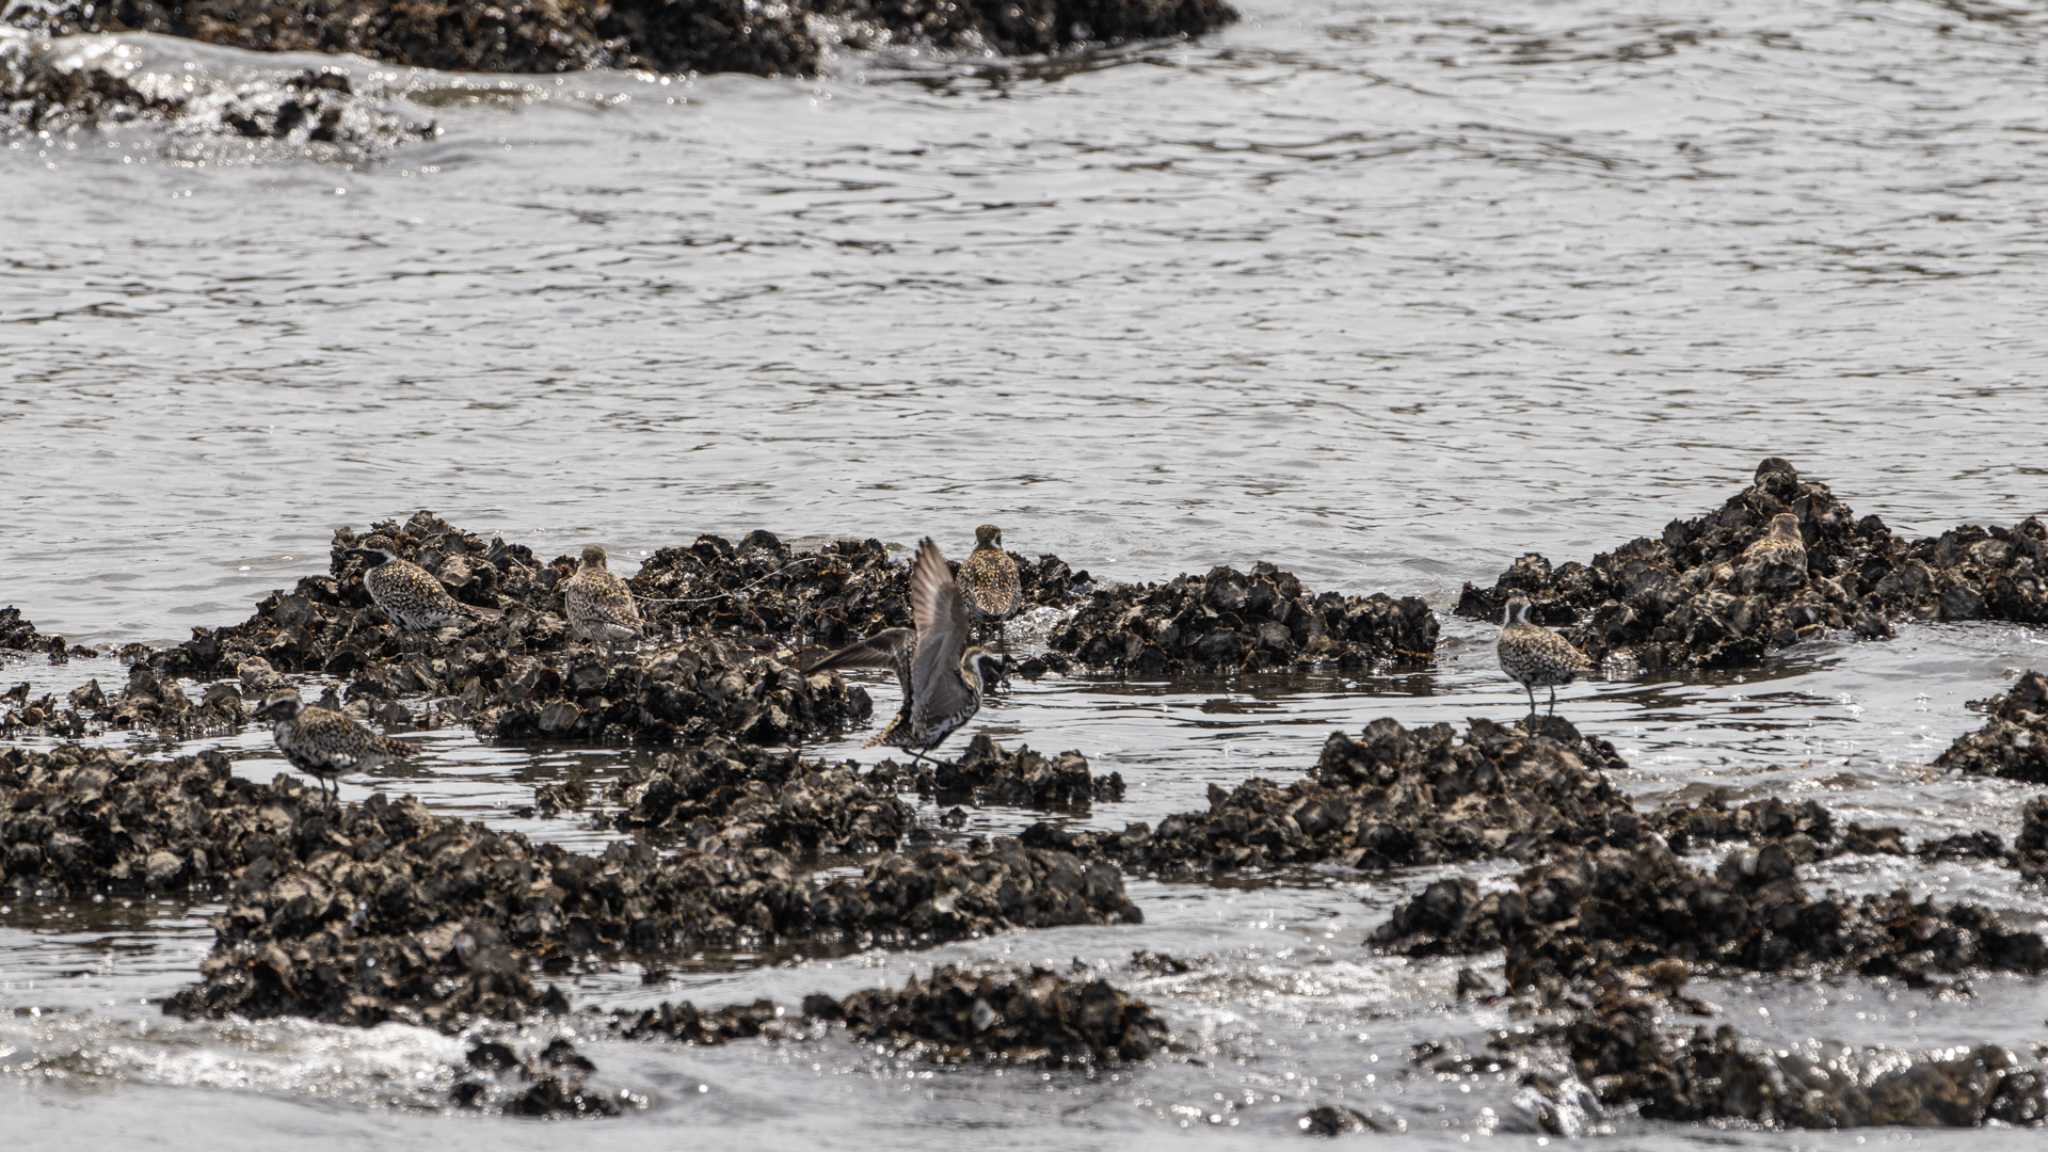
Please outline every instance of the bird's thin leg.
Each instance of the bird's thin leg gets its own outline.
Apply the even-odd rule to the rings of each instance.
[[[1536,707],[1533,694],[1533,686],[1525,683],[1525,691],[1528,694],[1530,707],[1529,712],[1530,717],[1533,718],[1536,714]]]
[[[1554,716],[1556,695],[1556,689],[1554,685],[1550,689],[1548,714]]]

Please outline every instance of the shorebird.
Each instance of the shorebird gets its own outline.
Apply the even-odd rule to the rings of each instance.
[[[381,548],[360,548],[352,550],[364,560],[363,584],[375,605],[403,631],[434,631],[471,619],[488,619],[496,616],[498,611],[463,603],[450,594],[435,576],[423,568]]]
[[[270,696],[254,714],[255,719],[271,721],[274,741],[293,766],[319,780],[323,798],[328,796],[327,784],[350,770],[374,768],[388,761],[410,758],[415,749],[379,734],[344,713],[323,707],[303,705],[296,690],[286,690]],[[333,797],[338,801],[338,782]]]
[[[1536,714],[1534,687],[1547,687],[1550,691],[1549,712],[1554,713],[1556,687],[1572,683],[1580,674],[1592,671],[1595,666],[1587,656],[1563,637],[1527,619],[1531,601],[1518,595],[1507,600],[1502,627],[1497,642],[1497,653],[1502,670],[1512,679],[1521,684],[1529,694],[1531,718]]]
[[[1772,564],[1795,567],[1803,573],[1807,564],[1806,550],[1802,534],[1799,517],[1793,513],[1787,512],[1774,515],[1768,525],[1764,535],[1746,547],[1741,556],[1741,563],[1746,565],[1751,563]]]
[[[610,643],[638,640],[643,632],[642,619],[629,587],[623,579],[608,571],[606,550],[596,544],[582,549],[580,567],[563,585],[565,614],[573,637]]]
[[[989,621],[999,622],[1015,614],[1022,605],[1021,581],[1017,564],[1003,548],[1000,528],[992,524],[983,524],[976,528],[976,547],[958,571],[957,578],[971,614],[976,622]]]
[[[914,628],[890,628],[831,654],[805,668],[805,674],[850,667],[889,667],[895,670],[903,694],[897,715],[865,745],[888,744],[910,752],[914,760],[921,760],[978,713],[987,679],[1001,667],[997,656],[982,647],[966,645],[971,628],[966,601],[937,545],[929,537],[920,541],[910,580],[910,598]]]

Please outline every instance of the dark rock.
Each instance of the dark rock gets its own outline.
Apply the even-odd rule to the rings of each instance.
[[[1361,868],[1394,868],[1492,857],[1539,858],[1561,845],[1634,842],[1639,819],[1603,773],[1622,764],[1610,744],[1583,737],[1563,719],[1545,718],[1534,732],[1474,719],[1464,737],[1445,724],[1411,730],[1388,718],[1372,722],[1358,740],[1333,732],[1308,777],[1284,786],[1256,777],[1232,790],[1212,788],[1209,811],[1170,816],[1155,829],[1136,823],[1117,833],[1078,832],[1040,823],[1025,833],[1026,842],[1103,856],[1152,874],[1184,876],[1330,862]]]
[[[913,809],[861,776],[857,763],[802,762],[796,754],[714,740],[660,756],[652,766],[632,765],[611,785],[612,800],[622,807],[614,821],[620,829],[646,829],[672,834],[696,849],[739,854],[753,848],[770,848],[801,857],[863,855],[898,847],[916,821]]]
[[[893,562],[879,540],[836,541],[814,552],[796,553],[769,532],[754,532],[737,547],[716,535],[701,536],[688,548],[664,548],[647,559],[629,583],[650,619],[669,629],[705,629],[724,635],[758,636],[834,649],[886,628],[909,626],[908,566]],[[1035,563],[1013,555],[1018,560],[1025,607],[1065,607],[1088,582],[1086,574],[1074,575],[1057,557],[1045,556]]]
[[[1771,458],[1759,466],[1753,484],[1713,513],[1668,524],[1658,539],[1640,538],[1585,562],[1554,567],[1541,556],[1525,556],[1505,570],[1490,590],[1466,585],[1457,608],[1458,615],[1498,622],[1509,595],[1529,596],[1534,620],[1565,627],[1566,636],[1597,661],[1625,651],[1648,669],[1753,666],[1768,652],[1833,628],[1881,638],[1900,620],[1995,619],[2040,623],[2048,618],[2048,528],[2031,519],[2010,529],[1964,526],[1932,540],[1903,542],[1873,515],[1859,519],[1821,483],[1803,480],[1786,461]],[[1788,511],[1800,519],[1807,571],[1764,571],[1741,558],[1746,547],[1763,536],[1772,516]]]
[[[1100,779],[1093,777],[1086,759],[1077,751],[1064,752],[1049,760],[1026,746],[1008,753],[985,733],[977,734],[955,763],[941,763],[935,768],[895,766],[883,777],[914,788],[921,795],[935,798],[941,804],[965,803],[1059,811],[1087,811],[1093,802],[1122,800],[1126,788],[1119,773]]]
[[[41,650],[47,647],[48,638],[38,633],[32,622],[23,617],[19,609],[11,605],[0,608],[0,650],[27,651]],[[4,55],[0,55],[0,60],[5,60]]]
[[[614,1013],[611,1023],[620,1036],[630,1039],[658,1038],[700,1046],[722,1045],[734,1040],[762,1037],[775,1041],[788,1038],[798,1033],[797,1021],[786,1019],[782,1009],[771,1001],[758,1000],[751,1004],[730,1006],[705,1013],[689,1002],[673,1003],[666,1001],[636,1014]],[[806,1000],[805,1015],[813,1015],[811,1000]],[[827,997],[823,1002],[837,1005]]]
[[[2011,1051],[1989,1045],[1904,1060],[1897,1052],[1826,1045],[1812,1057],[1798,1050],[1763,1050],[1746,1045],[1732,1027],[1696,1028],[1687,1039],[1668,1035],[1658,1025],[1659,1008],[1652,1000],[1610,991],[1563,1029],[1564,1044],[1578,1079],[1593,1086],[1601,1102],[1611,1107],[1636,1106],[1645,1119],[1684,1122],[1739,1120],[1765,1128],[1828,1129],[1871,1127],[1982,1127],[1993,1121],[2020,1126],[2041,1126],[2044,1108],[2042,1070],[2023,1067]]]
[[[922,978],[913,978],[900,990],[859,991],[840,1002],[838,1015],[850,1034],[945,1063],[992,1062],[1046,1066],[1099,1065],[1143,1060],[1165,1046],[1166,1024],[1142,1001],[1133,999],[1103,979],[1069,979],[1039,966],[1026,971],[992,973],[947,965]]]
[[[1065,658],[1060,664],[1109,669],[1128,675],[1158,677],[1196,672],[1228,673],[1321,666],[1357,670],[1386,665],[1414,666],[1428,663],[1435,651],[1438,623],[1426,604],[1416,597],[1313,595],[1293,575],[1261,562],[1247,575],[1222,566],[1203,576],[1184,575],[1164,584],[1120,585],[1099,589],[1050,638],[1051,647]]]
[[[1385,1130],[1376,1119],[1362,1112],[1346,1106],[1326,1104],[1313,1108],[1298,1119],[1297,1126],[1304,1134],[1317,1137],[1334,1137],[1371,1131],[1376,1132]]]
[[[1988,775],[2038,784],[2048,784],[2048,677],[2031,671],[2023,675],[2004,695],[1972,704],[1988,712],[1986,723],[1980,729],[1957,738],[1935,761],[1936,767],[1978,775]]]
[[[1824,968],[1900,978],[1909,984],[1941,984],[1950,976],[1973,970],[2048,973],[2048,942],[2035,932],[2003,926],[1994,912],[1971,903],[1941,906],[1900,893],[1855,899],[1807,893],[1795,877],[1798,852],[1790,840],[1733,852],[1713,875],[1692,870],[1657,839],[1645,839],[1633,849],[1570,850],[1522,872],[1513,891],[1480,895],[1468,881],[1441,881],[1402,906],[1372,938],[1379,946],[1407,955],[1470,955],[1504,947],[1508,980],[1513,989],[1561,989],[1569,983],[1673,959],[1730,969],[1769,972]]]
[[[915,0],[802,0],[780,5],[757,5],[738,0],[616,0],[608,4],[466,3],[394,4],[384,0],[344,0],[288,15],[254,0],[126,0],[104,5],[72,1],[16,8],[12,20],[57,32],[146,30],[258,51],[356,53],[390,63],[452,71],[548,73],[597,68],[808,75],[816,70],[822,49],[811,28],[815,17],[836,17],[854,23],[854,42],[886,40],[965,51],[1048,53],[1088,41],[1115,41],[1198,34],[1238,19],[1225,0],[975,0],[954,4]]]

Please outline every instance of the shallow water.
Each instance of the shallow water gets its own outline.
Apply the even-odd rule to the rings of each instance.
[[[1578,558],[1717,504],[1773,453],[1909,533],[2048,511],[2044,216],[2042,14],[1973,4],[1729,2],[1646,16],[1616,4],[1249,3],[1247,23],[1197,44],[1124,49],[1051,65],[900,57],[842,59],[823,80],[443,77],[355,64],[429,103],[445,134],[359,172],[213,153],[173,162],[146,131],[13,143],[0,151],[0,452],[10,514],[0,538],[0,600],[76,640],[169,642],[323,566],[331,529],[424,508],[550,553],[597,539],[627,557],[707,531],[938,538],[961,551],[978,520],[1106,578],[1150,578],[1269,557],[1321,587],[1423,594],[1441,609],[1524,550]],[[1450,999],[1456,968],[1374,958],[1360,941],[1422,877],[1329,874],[1309,884],[1236,890],[1134,883],[1145,927],[1020,933],[938,951],[683,972],[645,988],[636,972],[582,976],[579,1005],[844,992],[957,956],[1090,963],[1152,1000],[1194,1051],[1098,1079],[907,1068],[841,1040],[703,1051],[589,1040],[605,1084],[646,1096],[647,1109],[594,1129],[422,1114],[446,1089],[447,1040],[405,1030],[179,1023],[147,1003],[188,982],[210,939],[203,908],[113,903],[0,912],[0,1106],[30,1148],[152,1134],[162,1146],[528,1147],[576,1134],[623,1147],[671,1146],[681,1133],[766,1147],[953,1147],[968,1129],[1015,1147],[1172,1147],[1195,1137],[1287,1137],[1307,1104],[1383,1105],[1440,1141],[1528,1130],[1511,1081],[1446,1080],[1409,1066],[1408,1046],[1506,1025]],[[1908,628],[1892,643],[1817,642],[1744,677],[1580,685],[1563,707],[1634,766],[1620,784],[1645,803],[1712,784],[1820,798],[1844,817],[1902,823],[1916,836],[2016,825],[2021,788],[1937,777],[1926,764],[2048,639],[2008,625]],[[1002,741],[1081,750],[1132,790],[1086,819],[1107,826],[1200,806],[1208,784],[1305,771],[1329,729],[1514,714],[1484,627],[1450,619],[1438,668],[1398,677],[1159,685],[1021,681],[981,722]],[[2048,1040],[2048,992],[1986,977],[1962,1003],[1863,981],[1740,981],[1700,986],[1753,1039],[1927,1046]],[[519,818],[535,784],[580,766],[602,779],[621,753],[489,747],[445,729],[407,776],[353,779],[584,848],[604,841],[584,817]],[[1860,862],[1825,874],[1855,891],[1909,884],[2040,915],[2001,870]],[[1627,1147],[1838,1145],[1899,1134],[1773,1136],[1615,1121]],[[279,61],[140,37],[143,65],[229,74]],[[7,662],[0,679],[64,688],[117,665]],[[1214,961],[1185,977],[1131,971],[1138,947]],[[230,741],[246,774],[284,770],[260,732]],[[1933,1132],[1912,1142],[1947,1149],[2030,1137]],[[1015,832],[1029,813],[976,811],[969,831]]]

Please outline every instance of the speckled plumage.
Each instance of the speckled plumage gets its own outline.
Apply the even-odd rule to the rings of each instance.
[[[1000,528],[985,523],[976,529],[977,545],[956,575],[973,618],[1002,621],[1015,614],[1022,605],[1021,577],[1016,562],[1003,548]]]
[[[1754,563],[1788,565],[1804,570],[1807,562],[1806,551],[1798,516],[1792,513],[1781,513],[1774,516],[1768,525],[1765,534],[1748,546],[1742,554],[1741,561],[1744,565]]]
[[[320,781],[324,794],[328,782],[347,772],[371,769],[388,761],[409,758],[415,751],[408,746],[377,733],[346,714],[321,707],[303,705],[295,691],[272,696],[255,714],[256,718],[271,721],[274,741],[292,765]]]
[[[914,628],[891,628],[831,654],[807,668],[806,673],[852,667],[890,667],[896,672],[903,699],[896,715],[866,746],[886,744],[907,750],[916,758],[932,751],[977,714],[986,688],[984,665],[996,663],[995,656],[981,647],[965,645],[971,628],[964,596],[934,541],[922,539],[912,573],[910,595]]]
[[[584,549],[578,570],[563,584],[564,608],[572,636],[594,642],[616,643],[639,639],[643,632],[643,622],[629,586],[623,579],[609,572],[605,550],[592,544]]]
[[[363,586],[378,609],[402,629],[408,631],[432,631],[460,623],[468,619],[491,615],[489,611],[464,604],[449,593],[436,577],[421,567],[383,550],[365,548],[361,552],[367,566],[363,574]]]
[[[1497,653],[1502,670],[1513,680],[1522,685],[1529,694],[1531,715],[1535,713],[1534,688],[1543,687],[1550,689],[1550,708],[1554,713],[1556,688],[1572,683],[1578,676],[1594,669],[1593,662],[1570,642],[1548,629],[1528,621],[1529,601],[1517,595],[1508,601],[1497,645]]]

